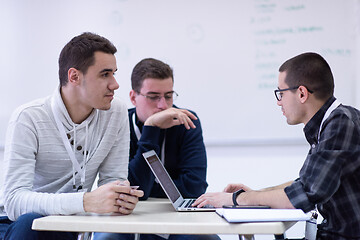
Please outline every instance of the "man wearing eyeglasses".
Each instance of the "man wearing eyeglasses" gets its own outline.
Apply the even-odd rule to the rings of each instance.
[[[178,95],[173,89],[174,82],[173,71],[169,65],[156,59],[148,58],[142,60],[134,67],[131,78],[132,88],[130,92],[130,99],[135,108],[129,109],[130,135],[131,133],[129,168],[129,174],[128,179],[132,185],[138,185],[140,189],[144,191],[143,201],[149,197],[160,198],[166,198],[166,196],[141,154],[150,150],[155,150],[175,184],[183,196],[189,198],[195,198],[204,193],[207,187],[206,176],[207,160],[200,122],[195,113],[188,110],[178,108],[174,105],[174,101]],[[219,239],[218,235],[141,235],[141,239],[169,239],[173,240],[178,239]],[[101,239],[98,233],[96,240],[105,239],[134,239],[133,235],[101,233]]]
[[[198,206],[209,204],[219,207],[226,204],[243,205],[267,205],[273,208],[297,208],[307,212],[316,208],[324,218],[317,231],[317,239],[331,240],[360,239],[360,119],[360,111],[354,108],[340,104],[333,95],[334,89],[334,82],[331,70],[327,62],[319,55],[315,53],[304,53],[288,60],[279,68],[278,88],[275,92],[277,102],[287,120],[288,124],[293,125],[303,123],[305,136],[310,145],[310,149],[303,166],[300,171],[298,179],[278,186],[258,191],[254,191],[242,184],[229,184],[222,193],[208,193],[200,197],[194,204]]]

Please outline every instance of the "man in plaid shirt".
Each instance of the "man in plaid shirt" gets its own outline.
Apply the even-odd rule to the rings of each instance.
[[[219,207],[225,204],[256,205],[267,205],[273,208],[298,208],[307,212],[316,208],[325,219],[318,226],[317,239],[335,240],[350,239],[360,239],[360,111],[354,108],[340,104],[333,95],[334,89],[334,82],[331,70],[327,62],[319,55],[315,53],[304,53],[290,59],[279,68],[278,88],[275,92],[277,103],[281,108],[288,124],[293,125],[303,123],[305,136],[310,145],[310,149],[303,166],[300,171],[299,178],[293,181],[274,187],[255,191],[242,184],[229,184],[222,193],[207,193],[201,196],[194,205],[201,206],[209,204]]]

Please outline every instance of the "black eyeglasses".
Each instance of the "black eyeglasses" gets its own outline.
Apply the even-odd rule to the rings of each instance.
[[[277,101],[281,101],[284,90],[285,91],[298,89],[301,86],[295,86],[297,87],[292,87],[284,89],[278,89],[274,90],[275,98],[276,96]],[[308,91],[309,93],[313,93],[313,91],[312,91],[306,87],[305,87]]]
[[[168,102],[175,101],[178,96],[178,94],[174,91],[166,93],[164,95],[156,94],[148,94],[146,95],[139,92],[137,93],[140,95],[144,97],[150,101],[153,102],[159,102],[163,96],[166,102]]]

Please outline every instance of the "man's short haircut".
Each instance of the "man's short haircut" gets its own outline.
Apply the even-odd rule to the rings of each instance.
[[[281,65],[278,72],[286,72],[285,82],[289,87],[304,86],[311,90],[316,98],[322,100],[326,100],[332,96],[334,92],[334,80],[333,75],[331,69],[329,65],[323,57],[316,53],[307,52],[294,57],[288,60]]]
[[[150,78],[162,80],[169,78],[171,78],[174,82],[173,75],[173,71],[171,67],[167,64],[159,60],[151,58],[147,58],[142,60],[134,67],[134,68],[132,72],[131,79],[132,89],[136,92],[140,92],[143,82],[145,79]]]
[[[74,68],[80,71],[85,74],[90,66],[94,64],[95,60],[94,53],[98,51],[114,55],[117,51],[116,47],[107,39],[94,33],[86,32],[82,34],[73,38],[65,45],[60,54],[58,62],[59,62],[59,77],[61,86],[65,86],[68,81],[68,71],[70,68]]]

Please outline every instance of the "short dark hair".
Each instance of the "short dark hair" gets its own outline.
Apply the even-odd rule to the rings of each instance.
[[[296,56],[288,60],[281,65],[278,72],[286,72],[285,84],[286,82],[289,87],[304,86],[311,90],[316,98],[322,100],[326,100],[332,96],[334,92],[334,80],[333,75],[331,69],[329,65],[323,57],[316,53],[308,52]]]
[[[151,78],[163,80],[171,77],[174,82],[173,75],[173,71],[171,67],[167,64],[159,60],[152,58],[147,58],[142,60],[141,60],[134,68],[132,72],[131,79],[132,88],[135,92],[139,92],[142,86],[143,82],[146,78]]]
[[[94,33],[86,32],[80,35],[73,38],[65,45],[60,54],[58,62],[59,64],[59,77],[61,86],[65,86],[68,82],[68,78],[67,74],[69,69],[74,68],[80,71],[85,74],[90,66],[94,64],[95,59],[93,54],[97,51],[112,54],[114,55],[117,51],[116,47],[107,39]]]

